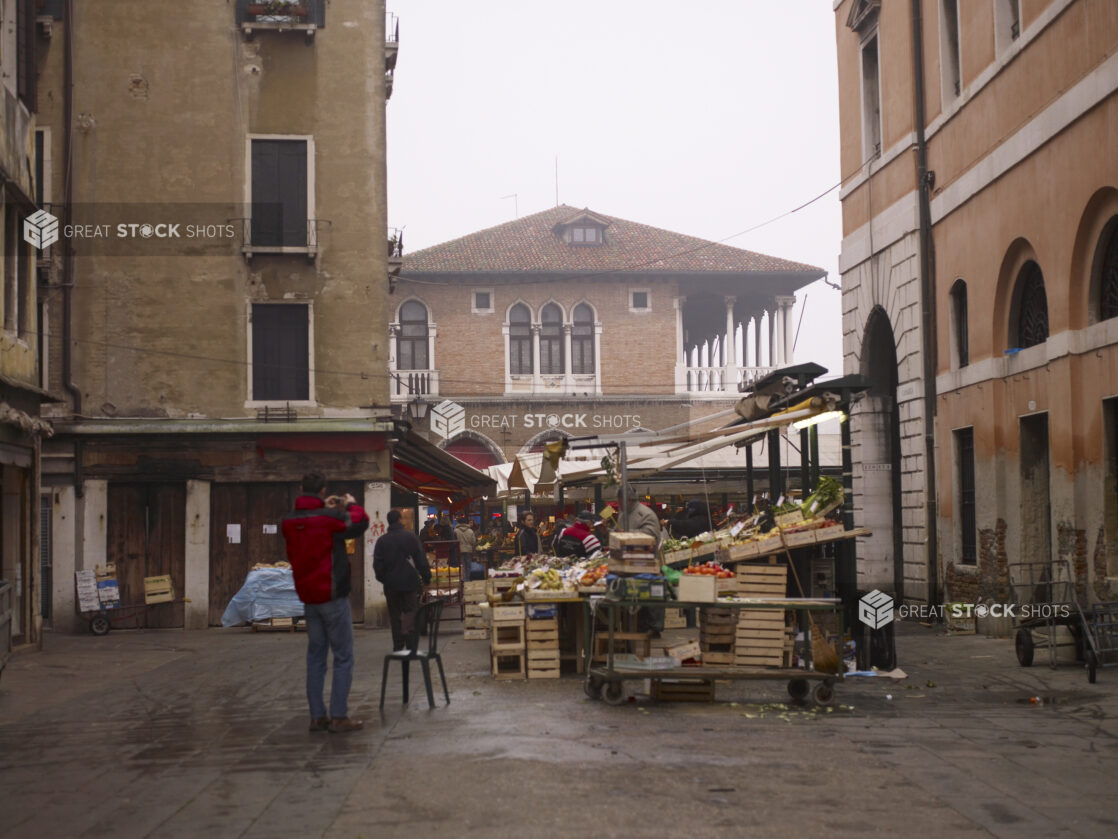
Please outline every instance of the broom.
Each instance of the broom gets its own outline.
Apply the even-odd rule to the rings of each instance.
[[[813,617],[812,612],[808,611],[809,624],[812,637],[812,660],[814,671],[828,673],[840,673],[840,658],[836,650],[826,639],[824,633],[820,630]],[[784,553],[786,557],[798,590],[801,597],[806,597],[791,556],[786,547]]]

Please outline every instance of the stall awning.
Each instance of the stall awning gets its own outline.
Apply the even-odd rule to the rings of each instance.
[[[468,498],[496,494],[496,484],[490,477],[440,449],[415,432],[408,429],[400,435],[392,447],[392,470],[394,483],[409,491],[439,499],[445,498],[458,501]]]

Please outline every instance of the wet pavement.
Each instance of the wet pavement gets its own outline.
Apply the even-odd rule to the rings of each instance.
[[[783,681],[719,684],[716,703],[657,703],[644,697],[617,707],[588,699],[578,678],[497,683],[489,677],[487,644],[463,641],[453,623],[443,645],[452,702],[429,711],[422,687],[402,706],[398,666],[391,672],[385,713],[376,710],[388,632],[359,630],[351,715],[366,719],[364,731],[342,735],[308,733],[303,684],[304,635],[230,630],[114,632],[107,637],[47,635],[43,652],[15,655],[0,681],[0,837],[181,837],[672,836],[902,836],[1095,837],[1118,835],[1118,670],[1101,670],[1093,686],[1080,666],[1019,668],[1010,642],[905,625],[896,642],[907,680],[852,679],[838,686],[833,710],[790,705]]]

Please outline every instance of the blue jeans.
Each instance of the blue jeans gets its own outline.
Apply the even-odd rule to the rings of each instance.
[[[347,705],[354,667],[354,642],[351,612],[348,598],[343,597],[319,604],[305,604],[305,616],[308,637],[306,687],[311,717],[316,719],[326,717],[327,712],[323,697],[325,676],[327,667],[327,647],[333,652],[333,673],[329,716],[335,720],[348,717]]]

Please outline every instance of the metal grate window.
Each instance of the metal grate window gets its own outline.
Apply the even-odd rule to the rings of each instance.
[[[1100,321],[1118,316],[1118,219],[1113,219],[1110,224],[1110,236],[1101,261],[1099,279],[1099,313]]]
[[[977,564],[977,533],[974,447],[973,427],[954,431],[958,461],[958,479],[961,538],[961,563],[967,565]]]
[[[1049,332],[1048,315],[1044,280],[1040,267],[1035,261],[1029,260],[1022,268],[1018,276],[1018,292],[1016,346],[1020,348],[1027,348],[1046,342]]]
[[[52,516],[52,494],[45,493],[40,495],[39,516],[40,540],[40,551],[41,611],[43,620],[50,620],[52,616],[52,595],[53,587],[51,530]]]

